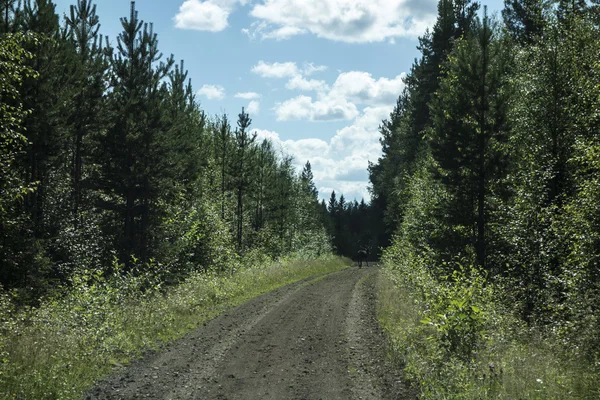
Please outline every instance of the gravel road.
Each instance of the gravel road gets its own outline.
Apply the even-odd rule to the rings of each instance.
[[[362,399],[415,399],[414,393],[405,386],[401,375],[385,362],[385,340],[376,322],[374,284],[378,269],[373,267],[359,269],[354,267],[342,271],[298,282],[263,295],[225,313],[180,340],[157,352],[151,353],[101,382],[86,395],[87,399]]]

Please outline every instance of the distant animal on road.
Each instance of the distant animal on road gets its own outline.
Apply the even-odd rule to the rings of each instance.
[[[366,263],[367,268],[368,266],[368,260],[367,258],[370,253],[370,249],[368,248],[363,248],[358,251],[357,256],[358,267],[362,269],[362,265],[363,259]]]

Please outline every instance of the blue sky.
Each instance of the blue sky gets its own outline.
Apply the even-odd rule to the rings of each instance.
[[[202,108],[211,116],[225,112],[234,120],[244,106],[252,118],[252,128],[262,138],[270,138],[281,151],[293,156],[298,169],[310,159],[320,197],[328,198],[332,189],[350,199],[369,199],[367,161],[376,161],[380,154],[378,127],[382,119],[388,117],[403,86],[403,77],[419,54],[417,37],[435,22],[438,0],[172,0],[168,1],[138,0],[136,4],[140,19],[153,24],[159,39],[159,47],[165,56],[173,54],[178,61],[183,59]],[[119,18],[129,16],[130,0],[98,0],[97,7],[102,32],[114,45],[121,27]],[[57,12],[62,16],[76,0],[57,0]],[[491,13],[501,11],[503,0],[483,1]]]

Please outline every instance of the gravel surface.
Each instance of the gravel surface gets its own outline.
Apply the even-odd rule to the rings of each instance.
[[[263,295],[225,313],[183,338],[158,352],[150,353],[101,382],[86,395],[87,399],[327,399],[415,399],[414,393],[406,387],[400,374],[385,362],[385,340],[376,322],[374,282],[379,269],[372,267],[359,269],[354,267],[339,272],[302,281]]]

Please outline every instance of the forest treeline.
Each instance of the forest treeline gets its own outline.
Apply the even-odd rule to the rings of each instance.
[[[384,255],[385,263],[395,271],[392,275],[419,300],[421,329],[429,330],[437,350],[406,341],[409,350],[399,350],[426,394],[441,397],[463,392],[468,399],[506,394],[484,378],[499,373],[494,367],[505,339],[529,328],[561,345],[552,351],[580,361],[579,366],[596,372],[600,353],[600,69],[600,2],[579,0],[506,0],[501,15],[490,16],[480,2],[465,0],[440,0],[436,24],[419,39],[420,58],[416,60],[406,79],[406,86],[389,118],[380,127],[383,156],[369,166],[373,207],[383,214],[386,229],[380,234],[393,242]],[[553,398],[598,394],[598,386],[579,375],[574,385],[595,391],[567,392],[569,377],[551,389],[531,379],[537,390]],[[445,375],[447,387],[439,388],[434,382]],[[473,393],[468,396],[465,382],[471,379]],[[506,361],[504,371],[519,369]],[[477,385],[476,371],[484,371]],[[517,318],[508,324],[505,315]],[[525,392],[511,394],[523,398]],[[532,372],[522,370],[523,378]]]
[[[252,120],[243,108],[235,120],[223,115],[209,118],[197,102],[183,63],[162,55],[153,25],[140,19],[132,1],[129,15],[121,19],[122,31],[112,43],[99,33],[100,22],[91,0],[78,0],[62,21],[51,0],[0,1],[0,124],[0,284],[20,302],[31,302],[68,282],[80,270],[112,274],[116,269],[126,274],[151,273],[165,282],[176,282],[196,270],[229,272],[239,266],[241,258],[275,258],[299,252],[312,257],[332,251],[326,227],[327,218],[320,206],[309,161],[300,175],[295,171],[291,158],[275,149],[270,141],[258,140],[252,130]]]

